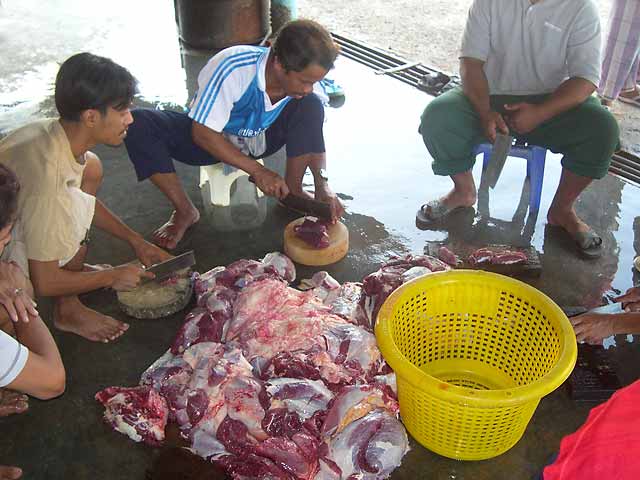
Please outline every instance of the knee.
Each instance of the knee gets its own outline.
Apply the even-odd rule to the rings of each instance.
[[[599,106],[594,106],[589,113],[589,121],[591,125],[590,129],[594,134],[594,140],[611,150],[612,152],[619,146],[619,138],[620,132],[618,123],[614,116],[607,110]]]
[[[439,132],[443,130],[448,130],[447,124],[451,116],[450,114],[451,110],[449,105],[445,102],[439,101],[441,98],[436,98],[427,105],[420,118],[419,132],[422,136],[426,146],[432,138],[439,136]]]

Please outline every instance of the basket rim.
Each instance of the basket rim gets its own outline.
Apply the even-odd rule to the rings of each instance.
[[[396,289],[384,302],[376,318],[375,331],[378,346],[383,356],[397,375],[415,387],[428,392],[432,397],[449,402],[463,402],[472,406],[487,408],[496,406],[496,400],[502,406],[517,405],[540,399],[553,391],[563,383],[573,370],[577,357],[577,342],[572,326],[563,311],[546,294],[523,282],[497,273],[463,269],[434,272],[415,278]],[[410,287],[418,284],[439,282],[456,283],[462,278],[468,279],[470,276],[498,280],[522,288],[539,297],[559,319],[561,334],[560,356],[554,366],[542,377],[527,385],[498,390],[476,390],[447,383],[426,373],[411,363],[398,348],[392,338],[389,319],[397,299]]]

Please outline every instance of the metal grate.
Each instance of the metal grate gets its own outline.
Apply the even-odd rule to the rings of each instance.
[[[340,47],[342,55],[355,61],[417,88],[420,80],[426,75],[443,73],[436,69],[418,62],[412,62],[397,56],[392,53],[348,38],[332,32],[333,39]],[[640,157],[624,150],[620,150],[613,155],[609,172],[625,181],[640,187]]]

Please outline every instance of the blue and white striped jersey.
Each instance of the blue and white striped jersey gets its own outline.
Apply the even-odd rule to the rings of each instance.
[[[189,117],[215,131],[242,137],[255,137],[268,128],[291,99],[287,96],[273,105],[266,91],[265,71],[270,49],[265,47],[245,46],[234,46],[221,51],[212,58],[198,74],[198,91],[192,103],[189,113]]]

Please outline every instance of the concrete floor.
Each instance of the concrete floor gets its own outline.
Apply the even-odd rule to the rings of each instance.
[[[640,199],[640,190],[611,176],[595,183],[579,198],[578,213],[604,237],[608,250],[601,260],[589,263],[576,258],[570,244],[545,231],[545,214],[560,176],[559,157],[548,155],[540,216],[512,222],[525,174],[524,162],[510,159],[483,216],[455,218],[439,231],[418,231],[413,215],[420,204],[449,190],[449,180],[432,176],[429,157],[417,132],[419,116],[430,97],[395,80],[375,75],[372,71],[345,59],[339,61],[333,76],[347,90],[347,101],[342,108],[328,111],[325,129],[328,150],[330,183],[346,202],[345,222],[351,233],[351,247],[346,259],[328,269],[339,281],[358,280],[375,269],[391,253],[421,253],[427,240],[460,240],[472,243],[530,243],[542,253],[543,275],[532,283],[562,305],[596,306],[605,298],[633,285],[632,260],[640,243],[640,223],[635,217]],[[198,69],[207,57],[179,52],[171,2],[137,2],[112,0],[98,18],[82,0],[50,1],[45,5],[35,0],[5,0],[0,11],[0,47],[5,54],[0,69],[0,136],[34,118],[53,115],[52,84],[59,62],[82,49],[109,56],[130,69],[141,80],[139,105],[180,108],[186,103]],[[168,347],[184,314],[160,320],[135,321],[118,312],[113,293],[104,291],[87,295],[85,300],[94,308],[132,323],[128,333],[113,345],[98,345],[69,334],[53,331],[68,369],[68,388],[63,398],[46,403],[31,399],[28,413],[0,420],[0,464],[21,465],[30,479],[140,479],[164,451],[135,444],[101,423],[102,408],[92,399],[95,392],[108,385],[135,385],[141,372]],[[496,479],[533,478],[557,449],[561,438],[582,424],[591,405],[574,403],[562,388],[542,401],[522,440],[506,454],[484,462],[459,462],[440,457],[414,443],[402,466],[393,473],[392,479]],[[294,217],[265,198],[266,218],[262,225],[248,230],[224,231],[219,228],[225,212],[208,213],[180,246],[178,252],[193,248],[196,252],[199,272],[241,258],[257,258],[282,247],[282,227]],[[132,227],[147,234],[168,217],[171,208],[148,182],[137,184],[124,148],[96,148],[105,166],[105,182],[98,196]],[[126,246],[97,232],[89,260],[116,264],[133,258]],[[638,377],[639,343],[622,342],[611,352],[620,366],[618,373],[625,385]],[[204,211],[196,168],[177,168],[196,205]],[[314,270],[307,268],[298,271],[301,278],[310,276]],[[479,182],[480,164],[473,170]]]

